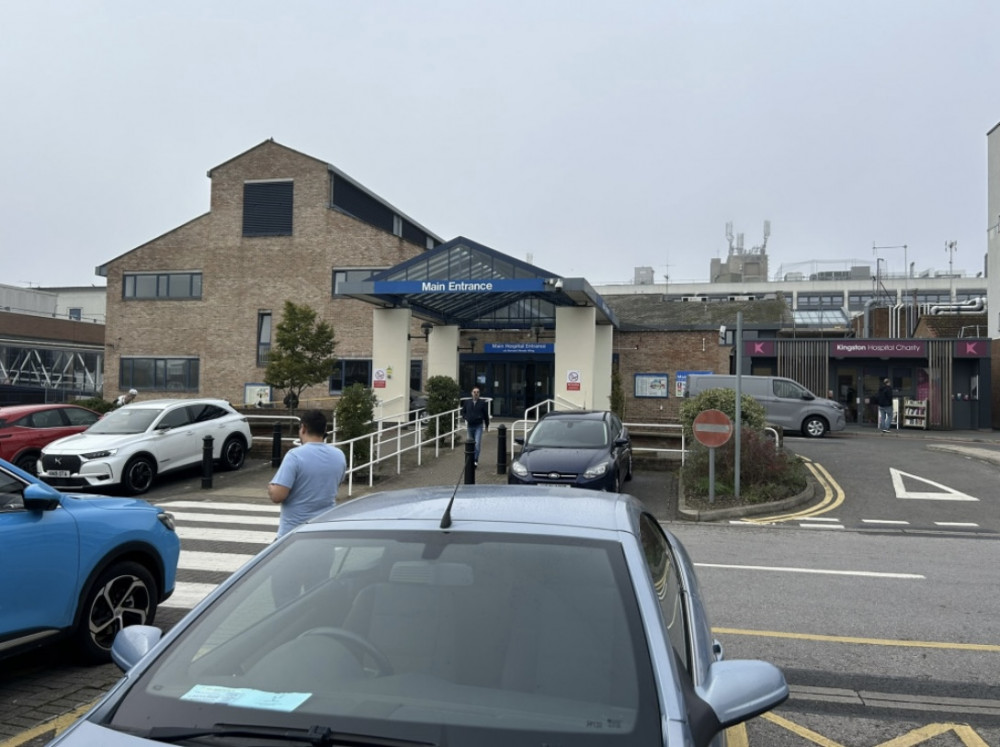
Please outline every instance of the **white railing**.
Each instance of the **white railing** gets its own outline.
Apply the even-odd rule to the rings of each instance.
[[[344,451],[349,466],[345,476],[348,496],[352,496],[356,477],[367,472],[367,484],[370,488],[374,483],[376,465],[395,460],[395,473],[400,474],[403,469],[403,455],[410,451],[415,452],[417,467],[422,464],[425,448],[433,446],[435,457],[439,456],[442,448],[454,449],[459,434],[466,429],[458,409],[430,416],[422,410],[406,412],[404,422],[373,421],[374,428],[371,433],[342,441],[335,440],[335,426],[327,432],[327,439]],[[275,422],[299,422],[298,416],[247,415],[248,420]],[[355,455],[362,443],[367,444],[369,458],[361,463],[356,463]],[[280,443],[298,445],[298,438],[281,437]],[[254,441],[273,443],[273,436],[254,436]],[[435,430],[435,422],[440,425]]]
[[[640,452],[662,454],[680,454],[682,466],[685,462],[688,451],[686,444],[686,435],[682,425],[673,423],[623,423],[632,432],[641,430],[670,432],[671,438],[677,438],[671,434],[679,431],[681,445],[680,448],[644,447],[638,447],[634,445],[634,432],[632,452]]]

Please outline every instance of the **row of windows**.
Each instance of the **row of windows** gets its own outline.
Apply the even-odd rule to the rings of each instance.
[[[123,277],[123,299],[148,299],[163,298],[170,299],[193,298],[202,298],[202,272],[170,272],[168,273],[126,273]]]
[[[123,389],[132,388],[150,390],[196,391],[199,389],[200,361],[196,358],[123,358],[120,365],[119,382]]]
[[[286,180],[251,182],[244,183],[242,232],[244,237],[293,236],[294,200],[294,181]],[[398,214],[391,208],[372,195],[339,176],[331,174],[329,206],[425,249],[430,249],[437,245],[436,240],[414,224]]]
[[[201,272],[168,272],[164,273],[126,273],[123,277],[123,299],[180,299],[189,298],[200,299],[202,295],[202,282],[203,276]],[[356,269],[332,270],[332,296],[340,296],[340,289],[345,282],[356,282],[366,280],[375,273],[388,268],[385,267],[373,267]],[[82,309],[74,308],[70,310],[70,318],[78,320],[82,317]]]
[[[120,370],[120,385],[122,389],[134,388],[148,390],[197,391],[199,387],[200,361],[195,358],[122,358]],[[370,388],[372,380],[372,359],[339,359],[334,372],[329,381],[329,394],[339,394],[354,383]],[[422,361],[413,360],[410,366],[410,388],[416,390],[421,389],[422,371]]]

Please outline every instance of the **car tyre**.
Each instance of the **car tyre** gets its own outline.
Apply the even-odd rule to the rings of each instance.
[[[802,431],[803,435],[813,438],[821,437],[825,435],[829,427],[825,419],[819,416],[810,416],[803,422]]]
[[[147,492],[150,488],[156,473],[156,467],[152,459],[146,456],[138,456],[127,462],[122,475],[122,486],[127,495],[137,495]]]
[[[631,481],[633,478],[633,457],[630,451],[628,455],[627,464],[627,468],[625,476],[625,481]]]
[[[621,476],[618,471],[616,466],[614,468],[613,477],[610,492],[617,493],[621,492]]]
[[[86,663],[105,663],[110,661],[110,651],[114,638],[123,627],[136,624],[150,625],[154,622],[158,596],[157,584],[149,570],[135,561],[121,561],[110,566],[97,577],[84,598],[75,635],[75,648],[80,659]]]
[[[244,464],[246,456],[247,448],[243,438],[237,435],[231,435],[224,443],[221,454],[221,466],[224,470],[233,471],[240,469]]]
[[[14,463],[16,466],[29,474],[33,476],[37,476],[37,464],[40,456],[36,453],[27,453],[19,456]]]

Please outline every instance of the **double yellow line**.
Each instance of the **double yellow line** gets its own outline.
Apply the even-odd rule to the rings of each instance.
[[[824,490],[824,497],[820,503],[800,512],[763,517],[747,517],[743,521],[748,523],[763,524],[770,524],[791,521],[797,521],[820,515],[836,509],[846,500],[844,491],[823,466],[802,456],[807,468]]]

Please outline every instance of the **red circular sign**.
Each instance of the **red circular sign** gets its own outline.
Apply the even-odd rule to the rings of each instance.
[[[717,447],[726,443],[730,438],[733,432],[733,424],[730,418],[722,411],[715,409],[701,411],[695,418],[692,427],[695,438],[702,444],[708,447]]]

